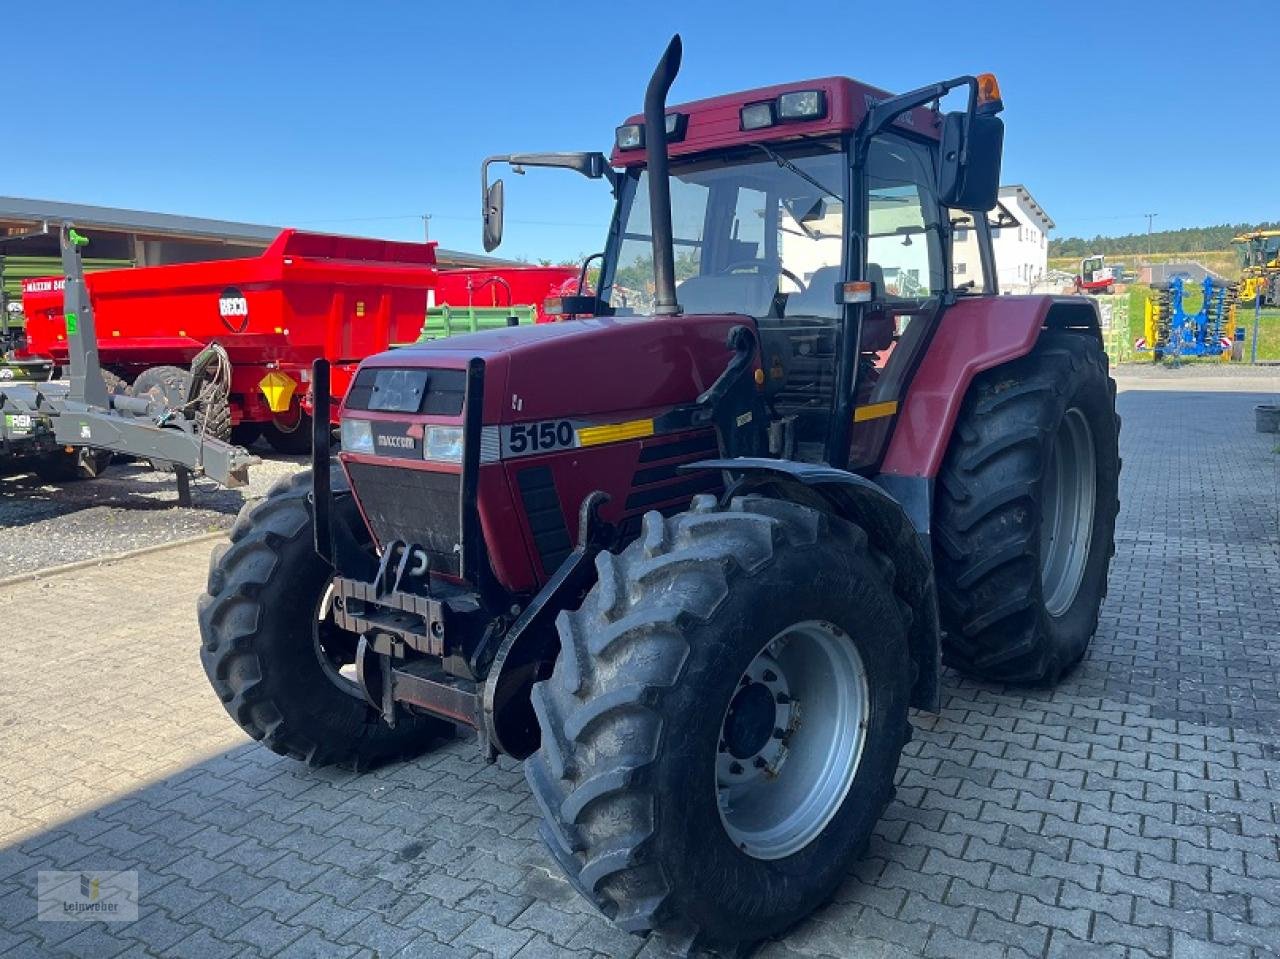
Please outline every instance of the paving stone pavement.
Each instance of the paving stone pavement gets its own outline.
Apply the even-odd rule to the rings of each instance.
[[[974,684],[948,673],[941,715],[919,714],[892,802],[869,852],[831,903],[758,954],[769,959],[808,957],[1251,957],[1280,956],[1280,462],[1274,439],[1252,432],[1254,395],[1156,391],[1122,393],[1124,502],[1109,596],[1088,658],[1058,689],[1030,691]],[[611,928],[562,882],[536,837],[537,811],[514,762],[485,765],[465,738],[420,761],[361,776],[303,768],[244,739],[212,696],[198,664],[194,601],[204,578],[207,543],[0,590],[0,956],[632,957],[648,946]],[[138,870],[141,908],[136,922],[42,922],[35,919],[38,870]]]

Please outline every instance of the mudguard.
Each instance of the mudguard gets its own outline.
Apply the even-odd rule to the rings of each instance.
[[[932,564],[926,540],[917,531],[904,508],[880,486],[864,477],[825,465],[773,459],[745,458],[705,460],[690,464],[681,469],[721,469],[731,474],[737,480],[728,486],[727,496],[758,492],[832,512],[857,524],[865,531],[875,547],[893,560],[895,567],[895,591],[914,613],[909,633],[910,653],[917,672],[911,693],[911,706],[936,711],[939,705],[940,633]]]
[[[1045,295],[963,299],[947,308],[909,387],[881,469],[886,475],[935,477],[939,470],[959,412],[971,382],[978,374],[1030,353],[1044,328],[1069,329],[1101,339],[1099,313],[1095,302],[1087,297]]]

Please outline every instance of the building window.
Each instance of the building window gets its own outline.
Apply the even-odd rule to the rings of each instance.
[[[954,235],[955,242],[966,242],[968,239],[969,231],[969,227],[956,227]]]
[[[963,262],[956,262],[954,265],[954,273],[958,275],[962,275],[967,273],[967,263]]]

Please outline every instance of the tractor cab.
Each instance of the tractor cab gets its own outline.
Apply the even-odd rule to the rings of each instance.
[[[869,470],[881,458],[905,387],[945,304],[960,295],[996,293],[988,210],[994,208],[1002,129],[998,86],[990,75],[929,88],[932,97],[898,97],[841,76],[812,80],[673,106],[665,110],[661,192],[655,197],[651,136],[642,114],[618,126],[608,167],[573,154],[493,156],[485,165],[486,248],[492,250],[501,237],[503,181],[488,182],[488,164],[566,166],[610,180],[617,206],[603,253],[597,293],[557,308],[577,316],[743,316],[758,346],[761,387],[771,414],[769,454]],[[988,184],[989,193],[964,220],[975,230],[983,283],[953,287],[952,243],[958,208],[957,182],[958,144],[964,140],[966,178]],[[655,278],[655,245],[666,241],[653,225],[654,205],[670,222],[672,291],[663,305]],[[952,88],[970,89],[969,111],[943,116],[936,102]],[[856,344],[845,363],[840,360],[847,344]]]

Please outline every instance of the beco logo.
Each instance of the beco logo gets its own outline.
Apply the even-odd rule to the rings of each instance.
[[[228,287],[220,293],[218,303],[219,315],[226,326],[234,332],[243,332],[247,325],[249,317],[249,305],[246,297],[238,288]]]

